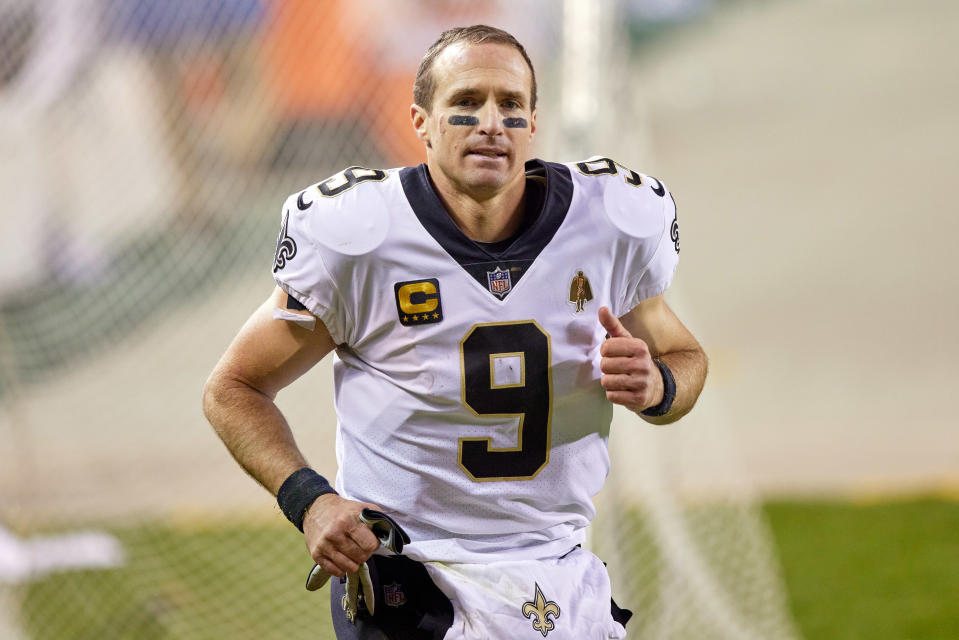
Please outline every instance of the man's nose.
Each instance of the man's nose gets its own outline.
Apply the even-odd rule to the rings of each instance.
[[[501,134],[503,130],[502,118],[497,105],[494,101],[487,101],[481,108],[477,114],[479,121],[479,132],[482,134],[492,136]]]

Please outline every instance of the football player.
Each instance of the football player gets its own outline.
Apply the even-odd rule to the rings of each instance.
[[[276,496],[286,516],[302,530],[315,565],[308,588],[318,587],[331,575],[334,622],[338,638],[622,638],[628,613],[611,604],[610,580],[602,561],[580,547],[610,465],[607,444],[613,404],[624,405],[652,424],[672,423],[692,409],[707,376],[704,351],[662,298],[678,263],[679,243],[675,203],[663,183],[603,157],[563,164],[528,158],[536,127],[536,80],[524,47],[505,31],[480,25],[446,31],[427,53],[417,74],[410,119],[427,153],[425,165],[387,170],[351,167],[286,199],[273,267],[277,287],[237,335],[206,384],[203,408],[236,461]],[[273,401],[276,393],[334,351],[337,472],[335,487],[309,466]]]

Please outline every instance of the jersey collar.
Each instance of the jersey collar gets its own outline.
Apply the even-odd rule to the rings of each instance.
[[[546,192],[534,221],[503,251],[496,253],[467,237],[454,222],[434,189],[426,164],[405,168],[400,171],[401,184],[414,213],[427,231],[454,260],[493,295],[501,299],[505,298],[536,258],[549,243],[565,219],[572,199],[573,187],[569,170],[565,165],[534,159],[526,162],[525,171],[529,178],[546,178]],[[504,269],[510,273],[510,287],[504,292],[492,292],[488,274]]]

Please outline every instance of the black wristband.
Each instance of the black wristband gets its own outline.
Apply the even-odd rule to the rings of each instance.
[[[663,400],[657,405],[646,409],[641,412],[644,415],[652,417],[662,416],[669,412],[675,399],[676,389],[675,381],[671,371],[664,363],[658,360],[654,360],[662,375],[664,387]]]
[[[302,532],[305,513],[308,508],[319,496],[332,493],[337,493],[326,479],[311,468],[304,467],[291,474],[283,483],[277,493],[277,501],[284,515]]]

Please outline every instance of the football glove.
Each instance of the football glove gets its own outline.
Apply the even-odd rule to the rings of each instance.
[[[354,623],[361,601],[372,616],[375,606],[375,593],[367,564],[363,562],[357,571],[346,575],[346,592],[342,600],[342,605],[349,621]],[[398,523],[385,513],[365,507],[359,516],[360,521],[369,527],[379,540],[380,544],[396,554],[401,554],[405,544],[410,543],[410,538]],[[308,577],[305,588],[310,591],[318,590],[326,584],[332,575],[317,564],[315,564]]]

